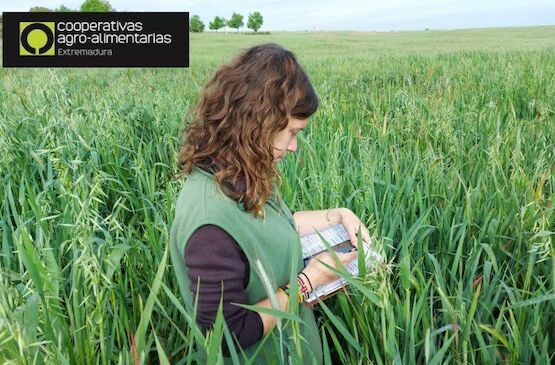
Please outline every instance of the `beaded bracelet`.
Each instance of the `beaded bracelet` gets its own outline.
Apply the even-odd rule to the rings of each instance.
[[[290,287],[289,287],[286,285],[283,286],[278,289],[281,289],[289,298],[290,296]],[[304,297],[300,291],[297,291],[297,302],[300,304],[304,302]]]
[[[297,276],[297,282],[299,285],[299,289],[296,294],[298,303],[303,303],[309,296],[309,292],[307,287],[303,280]],[[278,289],[281,289],[289,298],[290,296],[290,287],[286,285],[283,286]]]
[[[303,272],[301,271],[299,275],[303,275],[306,279],[308,283],[309,283],[311,288],[310,292],[312,292],[314,289],[312,284],[310,280],[307,275]]]
[[[302,279],[298,276],[297,277],[297,281],[300,287],[300,291],[305,299],[308,298],[308,289],[306,286],[306,285]]]

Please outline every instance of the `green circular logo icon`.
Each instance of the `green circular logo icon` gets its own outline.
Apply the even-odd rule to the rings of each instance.
[[[47,56],[55,54],[54,39],[54,22],[20,22],[20,55],[27,56],[31,55],[36,56]]]

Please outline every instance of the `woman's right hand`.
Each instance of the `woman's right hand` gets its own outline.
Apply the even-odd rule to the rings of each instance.
[[[306,275],[307,275],[314,289],[319,286],[330,282],[338,278],[336,274],[323,265],[322,262],[336,269],[338,268],[335,260],[329,252],[323,252],[309,260],[307,266],[302,271]],[[343,265],[345,265],[357,257],[358,251],[354,249],[349,253],[336,252],[337,256]]]

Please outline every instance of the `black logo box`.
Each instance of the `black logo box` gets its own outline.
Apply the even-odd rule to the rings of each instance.
[[[99,13],[83,13],[79,12],[61,13],[48,12],[44,13],[14,12],[3,12],[3,67],[189,67],[189,12],[121,12]],[[131,22],[142,22],[143,30],[135,33],[146,34],[154,33],[161,34],[171,34],[171,44],[142,44],[138,43],[118,44],[82,44],[76,43],[71,46],[59,45],[57,41],[59,33],[56,29],[55,44],[57,54],[58,48],[69,49],[112,49],[112,55],[97,56],[81,55],[27,56],[20,56],[19,22],[111,22],[113,21],[122,23]],[[85,34],[99,33],[126,34],[129,32],[120,31],[101,32],[86,32]]]

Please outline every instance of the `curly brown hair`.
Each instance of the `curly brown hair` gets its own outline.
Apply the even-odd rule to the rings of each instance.
[[[263,214],[263,207],[271,192],[272,186],[277,181],[278,175],[273,162],[273,141],[276,135],[287,127],[290,117],[306,119],[316,112],[319,102],[311,82],[292,52],[272,43],[259,45],[244,50],[227,64],[220,67],[204,88],[199,101],[194,110],[194,120],[188,125],[186,116],[182,145],[179,152],[177,177],[191,173],[193,167],[204,164],[208,160],[219,168],[215,175],[222,191],[233,200],[243,203],[245,211],[252,212],[255,217]],[[230,182],[235,185],[239,180],[244,181],[247,190],[243,193],[229,188],[225,182]]]

